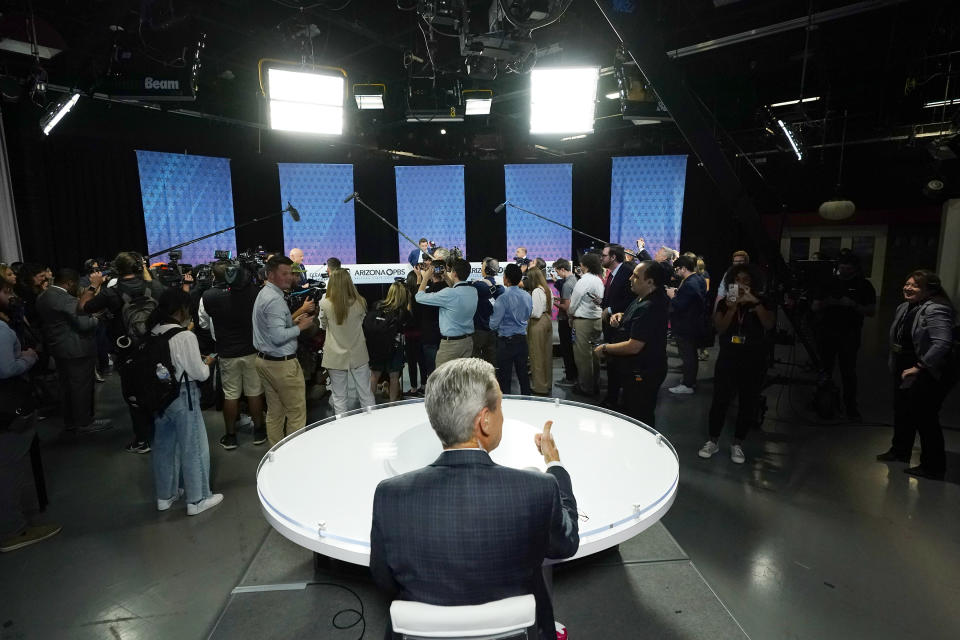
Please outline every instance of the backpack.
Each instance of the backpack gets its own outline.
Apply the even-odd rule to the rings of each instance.
[[[160,335],[147,334],[145,338],[126,351],[119,364],[123,397],[130,406],[153,414],[163,412],[180,394],[180,380],[176,379],[169,346],[170,339],[186,329],[179,327],[168,330]]]
[[[367,344],[370,360],[374,362],[384,362],[389,360],[398,341],[400,328],[397,314],[384,312],[379,303],[374,311],[366,314],[363,320],[363,329]]]
[[[143,294],[135,297],[123,292],[119,292],[124,303],[119,314],[127,336],[135,340],[140,340],[148,334],[148,322],[152,313],[157,307],[158,301],[153,297],[151,288],[147,285]]]

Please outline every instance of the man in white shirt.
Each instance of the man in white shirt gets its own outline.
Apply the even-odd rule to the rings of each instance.
[[[592,342],[596,342],[601,334],[601,320],[602,312],[601,305],[604,289],[600,275],[602,271],[600,258],[595,252],[582,255],[580,261],[582,276],[574,288],[568,309],[574,335],[574,357],[578,372],[578,385],[573,389],[578,394],[592,396],[597,393],[599,377],[599,358],[594,354]]]

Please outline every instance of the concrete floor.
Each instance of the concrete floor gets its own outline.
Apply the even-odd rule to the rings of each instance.
[[[659,427],[679,451],[682,477],[677,500],[663,522],[751,638],[960,638],[960,571],[960,432],[947,430],[948,481],[921,480],[902,474],[903,464],[879,464],[872,459],[889,443],[890,400],[881,356],[861,356],[861,402],[866,424],[818,424],[807,407],[811,386],[774,386],[766,391],[771,409],[761,431],[752,433],[745,446],[748,462],[740,467],[729,462],[726,436],[720,453],[706,461],[695,454],[706,437],[713,360],[704,364],[695,396],[673,398],[665,389],[678,382],[679,373],[669,374],[658,408]],[[223,426],[218,413],[206,413],[211,446],[213,490],[226,494],[224,503],[211,512],[188,518],[180,504],[166,513],[155,511],[150,458],[120,451],[130,438],[115,376],[98,387],[98,406],[118,424],[113,430],[82,437],[65,434],[55,417],[39,425],[51,505],[38,519],[59,521],[65,528],[55,539],[0,557],[0,640],[64,638],[206,638],[269,530],[255,496],[254,471],[264,448],[251,446],[249,435],[241,435],[241,448],[227,453],[216,444]],[[960,393],[954,392],[941,414],[945,425],[960,426]],[[310,420],[327,415],[327,404],[313,401]],[[778,370],[811,377],[789,366]],[[786,347],[779,356],[792,357]]]

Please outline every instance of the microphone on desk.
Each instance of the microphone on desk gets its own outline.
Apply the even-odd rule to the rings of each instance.
[[[354,199],[359,195],[358,192],[354,192],[351,194],[342,201],[345,203],[347,203]]]

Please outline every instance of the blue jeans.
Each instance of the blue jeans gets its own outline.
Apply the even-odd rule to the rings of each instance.
[[[188,503],[196,503],[212,495],[209,486],[210,460],[207,433],[199,403],[199,391],[194,381],[185,381],[181,384],[180,395],[164,412],[157,415],[154,422],[154,437],[152,445],[153,467],[158,500],[166,500],[175,497],[182,480]]]

